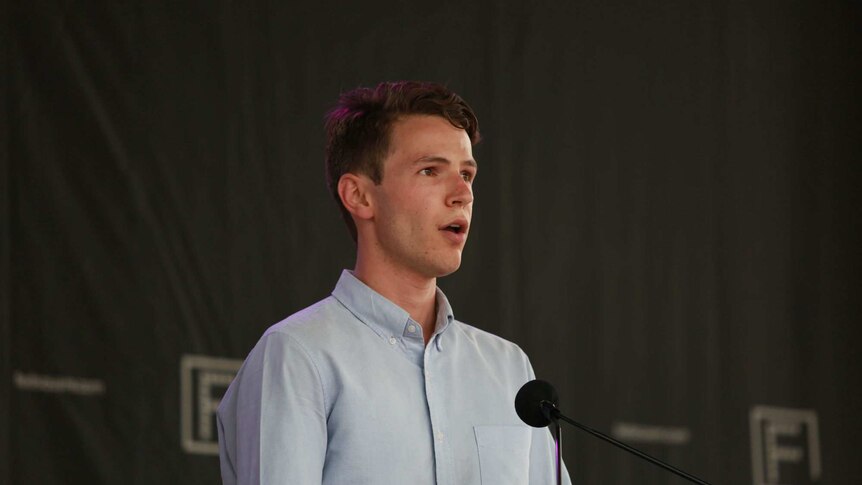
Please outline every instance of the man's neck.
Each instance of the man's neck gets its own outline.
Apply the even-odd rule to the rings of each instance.
[[[429,278],[397,268],[383,268],[379,265],[367,264],[361,257],[357,257],[357,262],[354,271],[354,276],[371,288],[406,311],[410,317],[421,325],[425,344],[429,341],[435,329],[437,312],[436,303],[436,278]]]

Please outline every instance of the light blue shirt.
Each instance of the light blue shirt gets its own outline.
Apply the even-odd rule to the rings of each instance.
[[[437,289],[437,322],[433,336],[425,346],[420,325],[405,311],[344,271],[331,296],[269,328],[251,352],[223,398],[217,413],[222,478],[225,485],[291,484],[504,485],[511,484],[554,485],[554,445],[548,430],[531,428],[521,422],[514,410],[514,398],[521,385],[535,377],[528,358],[517,345],[454,319],[451,307],[443,293]]]

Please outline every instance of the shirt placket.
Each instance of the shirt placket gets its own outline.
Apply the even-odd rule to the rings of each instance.
[[[438,341],[440,334],[434,336],[425,348],[424,357],[424,373],[426,397],[428,407],[434,446],[436,480],[438,485],[445,485],[452,484],[452,451],[448,434],[448,422],[446,418],[446,398],[443,394],[443,387],[436,381],[439,377],[435,371],[439,367],[435,365],[441,356]]]

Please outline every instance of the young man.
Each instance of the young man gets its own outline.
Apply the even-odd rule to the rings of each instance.
[[[478,168],[471,147],[479,140],[478,121],[469,106],[459,97],[436,83],[396,82],[344,93],[327,118],[326,178],[358,247],[355,270],[343,272],[331,296],[269,328],[248,357],[222,400],[217,414],[222,475],[225,485],[290,484],[396,484],[400,485],[551,484],[555,480],[553,443],[547,430],[530,428],[520,421],[513,408],[515,393],[535,375],[525,354],[512,343],[455,320],[449,301],[436,286],[436,278],[454,272],[460,264],[472,217],[474,179]]]

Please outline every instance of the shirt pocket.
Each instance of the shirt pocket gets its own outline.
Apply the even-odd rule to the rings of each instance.
[[[478,449],[481,483],[485,485],[524,485],[529,483],[529,463],[531,439],[531,429],[525,426],[495,426],[487,425],[474,427]]]

